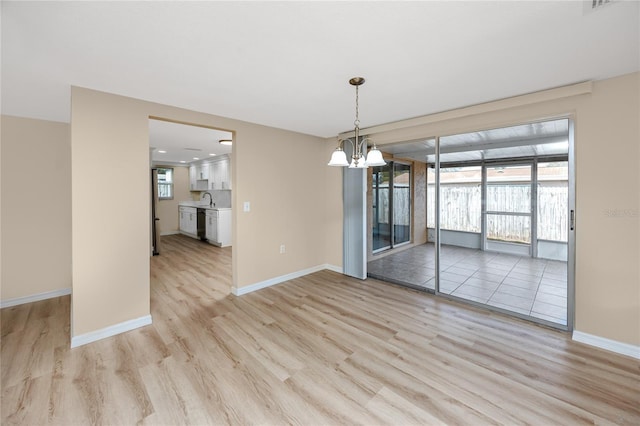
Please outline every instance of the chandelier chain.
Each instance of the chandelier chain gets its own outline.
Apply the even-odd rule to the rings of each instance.
[[[354,125],[359,128],[360,121],[359,120],[359,99],[358,92],[359,86],[356,85],[355,87],[356,91],[356,102],[355,106],[356,110],[356,118],[354,122]]]

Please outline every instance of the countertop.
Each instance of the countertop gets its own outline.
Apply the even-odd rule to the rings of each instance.
[[[204,203],[193,201],[186,201],[184,202],[179,202],[179,206],[190,207],[198,208],[202,209],[211,210],[216,210],[220,211],[231,210],[231,208],[223,208],[212,206],[210,206],[208,201]]]

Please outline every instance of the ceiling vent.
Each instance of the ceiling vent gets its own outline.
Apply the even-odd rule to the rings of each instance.
[[[585,14],[593,11],[598,10],[605,6],[607,6],[615,2],[613,1],[615,0],[584,0],[583,5],[584,3],[584,12]]]

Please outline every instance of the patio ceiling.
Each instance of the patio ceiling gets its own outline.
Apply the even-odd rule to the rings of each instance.
[[[566,155],[568,151],[568,137],[569,131],[567,118],[488,130],[440,137],[441,162],[445,163],[518,158],[527,157],[552,156]],[[435,163],[435,138],[390,145],[380,148],[385,152],[391,154],[396,158],[402,158],[429,163]]]

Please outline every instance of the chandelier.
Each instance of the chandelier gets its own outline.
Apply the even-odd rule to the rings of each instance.
[[[366,137],[361,140],[359,135],[360,131],[358,90],[360,85],[364,84],[365,79],[361,77],[353,77],[348,82],[356,88],[356,117],[354,122],[355,128],[355,135],[354,140],[348,139],[338,139],[338,146],[334,151],[328,164],[330,166],[339,166],[353,168],[367,168],[370,166],[381,166],[386,165],[381,153],[374,143],[372,148],[365,157],[363,150],[369,140]],[[342,147],[346,140],[351,144],[353,153],[351,163],[348,162],[346,154]]]

